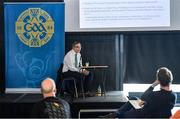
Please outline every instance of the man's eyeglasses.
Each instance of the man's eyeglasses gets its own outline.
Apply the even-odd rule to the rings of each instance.
[[[81,46],[73,46],[76,48],[81,48]]]

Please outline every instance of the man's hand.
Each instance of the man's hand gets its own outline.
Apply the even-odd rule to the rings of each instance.
[[[142,107],[144,106],[146,102],[142,100],[139,100],[139,106]]]
[[[157,79],[153,82],[152,87],[158,86],[157,85],[159,84],[159,80]]]
[[[85,75],[89,75],[89,71],[84,69],[84,71],[83,69],[81,73],[83,73]]]

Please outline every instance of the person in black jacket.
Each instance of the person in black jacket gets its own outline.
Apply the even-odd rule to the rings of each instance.
[[[139,109],[134,109],[132,105],[131,105],[129,101],[119,108],[117,112],[108,114],[109,115],[107,115],[103,117],[110,118],[116,118],[114,117],[123,118],[169,118],[171,115],[171,110],[174,106],[175,105],[177,96],[176,95],[171,89],[170,86],[172,82],[173,78],[173,76],[170,70],[165,67],[164,67],[157,69],[156,79],[152,85],[147,89],[141,97],[141,101],[139,104],[143,107]],[[159,83],[160,85],[160,90],[158,91],[153,91],[154,87],[158,85]]]
[[[64,100],[55,97],[56,92],[56,88],[54,80],[48,78],[44,80],[43,80],[41,84],[41,91],[43,95],[43,100],[35,104],[32,110],[31,115],[32,118],[70,118],[70,108],[68,103]]]

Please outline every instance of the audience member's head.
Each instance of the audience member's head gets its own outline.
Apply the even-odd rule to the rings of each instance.
[[[81,49],[81,43],[79,41],[75,41],[72,45],[72,48],[76,53],[80,53]]]
[[[47,97],[53,97],[51,96],[55,97],[56,93],[56,86],[54,80],[50,78],[46,78],[46,79],[42,81],[41,86],[41,91],[45,99]]]
[[[173,79],[173,76],[171,72],[168,68],[164,67],[162,67],[158,69],[157,72],[157,78],[161,86],[166,87],[164,86],[168,86],[172,83]]]

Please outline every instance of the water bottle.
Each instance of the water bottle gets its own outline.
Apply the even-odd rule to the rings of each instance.
[[[98,89],[98,95],[96,96],[101,96],[101,86],[99,84]]]

